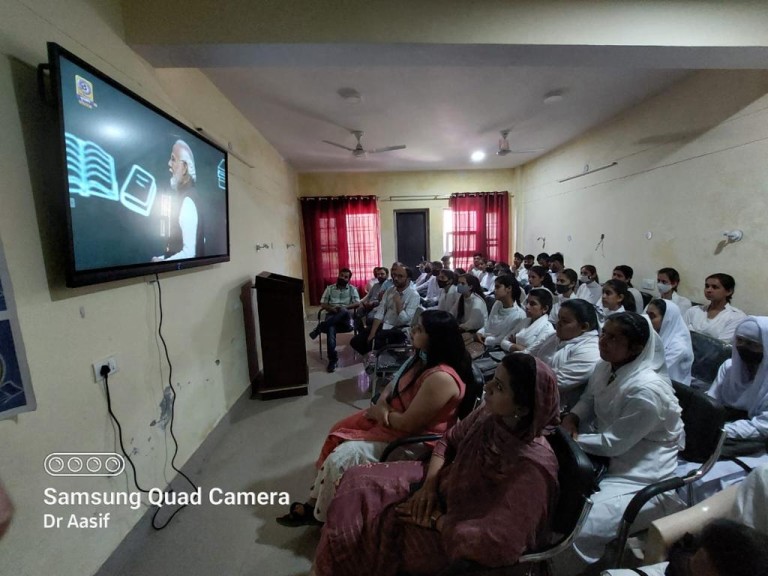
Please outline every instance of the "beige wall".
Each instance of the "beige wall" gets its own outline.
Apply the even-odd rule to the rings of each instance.
[[[161,275],[164,310],[163,330],[173,365],[173,381],[179,393],[174,430],[181,446],[176,465],[183,464],[248,385],[242,313],[238,296],[240,285],[262,270],[301,276],[301,256],[296,176],[273,149],[199,72],[191,70],[155,72],[123,42],[121,11],[118,1],[94,0],[8,0],[0,3],[0,167],[3,178],[0,209],[0,236],[5,249],[38,409],[0,422],[0,474],[17,507],[16,518],[0,546],[0,572],[20,576],[48,574],[93,574],[146,510],[114,509],[108,530],[43,530],[43,513],[90,515],[107,510],[100,506],[50,507],[43,503],[43,490],[125,491],[135,489],[127,474],[113,479],[52,479],[43,472],[43,461],[50,452],[117,451],[114,429],[108,417],[103,386],[94,382],[91,363],[116,353],[120,370],[111,380],[114,409],[122,423],[128,448],[134,451],[142,485],[162,487],[174,476],[167,465],[171,443],[157,424],[169,372],[157,343],[156,288],[141,278],[80,289],[67,289],[51,261],[61,261],[61,247],[51,244],[47,224],[49,217],[38,182],[49,164],[33,145],[39,137],[46,112],[37,95],[34,66],[47,60],[45,41],[56,41],[190,126],[202,126],[256,166],[252,169],[232,157],[230,163],[231,262],[180,273]],[[272,248],[256,252],[255,244],[270,243]]]
[[[537,237],[546,237],[546,251],[560,250],[565,254],[567,267],[588,263],[596,265],[601,279],[609,277],[614,265],[629,264],[635,268],[635,284],[640,285],[643,278],[655,278],[656,269],[666,266],[677,268],[682,278],[680,293],[696,301],[703,301],[704,276],[719,271],[733,275],[738,283],[733,304],[751,314],[768,314],[768,305],[762,291],[766,276],[763,263],[768,246],[766,227],[768,180],[768,71],[707,71],[696,73],[538,161],[525,166],[522,171],[520,248],[535,253],[542,246]],[[561,184],[558,180],[582,172],[584,165],[596,168],[617,161],[617,166]],[[723,231],[740,228],[746,236],[741,242],[723,246]],[[605,234],[604,249],[595,250],[601,234]]]
[[[510,208],[511,243],[514,244],[515,195],[518,184],[516,170],[475,170],[471,171],[439,171],[380,173],[312,173],[299,175],[299,194],[305,196],[376,195],[379,200],[381,235],[382,261],[387,266],[396,259],[394,216],[395,210],[429,209],[429,228],[430,260],[439,260],[443,253],[443,210],[448,208],[448,199],[434,200],[435,197],[446,197],[453,193],[461,192],[506,191],[510,192]],[[423,196],[423,200],[408,201],[398,200],[390,201],[389,198],[399,196]]]

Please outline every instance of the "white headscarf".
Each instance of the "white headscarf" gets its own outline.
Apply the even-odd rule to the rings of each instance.
[[[668,375],[673,380],[687,385],[691,385],[691,369],[693,361],[693,354],[690,333],[682,317],[679,307],[670,300],[664,300],[665,309],[659,335],[663,343]]]
[[[720,399],[726,406],[749,406],[748,413],[750,419],[768,411],[768,317],[760,316],[749,316],[738,325],[734,336],[732,358],[732,365],[724,381],[718,390]],[[736,337],[740,335],[754,340],[754,335],[758,335],[763,347],[763,359],[757,370],[754,380],[750,379],[749,373],[736,348]]]

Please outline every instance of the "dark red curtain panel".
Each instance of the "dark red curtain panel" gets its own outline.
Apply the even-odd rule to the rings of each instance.
[[[341,197],[301,198],[308,271],[308,285],[310,304],[317,305],[326,286],[335,282],[339,268],[346,267],[352,271],[352,283],[361,291],[372,274],[373,267],[381,265],[379,216],[376,197]]]
[[[453,267],[467,269],[472,262],[472,255],[477,252],[483,253],[485,257],[497,261],[508,261],[509,249],[509,207],[508,192],[459,193],[450,195],[449,205],[453,214]]]

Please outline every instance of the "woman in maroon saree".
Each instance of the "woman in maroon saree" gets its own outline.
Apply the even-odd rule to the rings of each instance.
[[[414,575],[434,575],[458,559],[474,561],[486,567],[513,565],[526,550],[534,549],[546,535],[549,516],[557,497],[557,459],[542,435],[558,423],[559,404],[556,379],[551,369],[540,361],[525,353],[514,353],[505,357],[491,382],[485,385],[486,395],[484,405],[448,431],[437,445],[427,466],[417,462],[369,464],[347,470],[331,504],[316,555],[313,573],[319,576],[393,576],[402,572]]]

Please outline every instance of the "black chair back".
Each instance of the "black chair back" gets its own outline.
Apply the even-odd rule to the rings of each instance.
[[[586,501],[594,491],[595,485],[593,467],[589,458],[564,429],[558,427],[553,434],[546,437],[556,456],[559,464],[558,477],[560,491],[556,508],[553,515],[551,528],[552,532],[567,537],[575,529]]]
[[[648,305],[654,297],[652,294],[642,291],[640,291],[641,297],[642,297],[643,305],[644,308],[648,306]],[[642,312],[643,311],[638,311],[638,313]]]
[[[716,378],[719,368],[725,360],[731,357],[732,351],[732,346],[722,341],[694,331],[690,332],[694,357],[691,370],[692,376],[696,379],[708,383],[712,383]]]
[[[726,420],[726,413],[725,409],[717,405],[711,398],[701,391],[680,383],[672,381],[673,387],[682,411],[682,419],[686,437],[685,448],[679,455],[688,462],[703,463],[712,455],[717,446],[720,435],[720,431]]]

